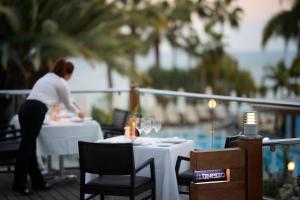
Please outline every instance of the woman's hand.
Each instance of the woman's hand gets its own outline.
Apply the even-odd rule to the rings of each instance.
[[[83,119],[85,117],[85,113],[81,111],[78,113],[79,118]]]

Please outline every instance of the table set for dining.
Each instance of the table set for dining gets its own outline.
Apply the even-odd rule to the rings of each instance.
[[[119,136],[107,139],[103,139],[103,135],[99,123],[91,119],[81,120],[74,121],[68,120],[62,121],[49,121],[43,125],[37,140],[37,155],[59,155],[61,159],[63,155],[78,154],[78,141],[114,143],[132,143],[134,148],[134,155],[135,165],[137,166],[150,158],[154,158],[155,163],[156,183],[156,198],[160,200],[173,200],[180,199],[178,189],[175,171],[175,164],[178,156],[189,156],[190,151],[194,149],[195,145],[193,141],[177,138],[155,138],[147,136],[148,137],[137,137],[133,140],[129,139],[124,136]],[[140,172],[139,175],[146,176],[150,176],[150,171],[145,169]],[[16,116],[11,122],[11,123],[18,127],[18,121]],[[189,163],[187,163],[181,167],[181,170],[185,170],[189,167]],[[87,180],[92,178],[93,176],[87,173]]]
[[[154,158],[155,163],[156,183],[156,199],[167,200],[173,200],[180,199],[178,189],[175,171],[175,166],[176,160],[179,155],[184,156],[189,156],[190,151],[194,149],[195,145],[193,141],[177,138],[162,138],[142,137],[138,137],[132,141],[123,136],[115,137],[97,141],[97,142],[120,143],[132,142],[134,147],[134,153],[135,165],[137,166],[146,160],[150,158]],[[146,169],[141,171],[139,175],[146,176],[150,176],[150,171]],[[189,167],[189,163],[185,163],[187,164],[181,166],[180,170],[185,170]]]

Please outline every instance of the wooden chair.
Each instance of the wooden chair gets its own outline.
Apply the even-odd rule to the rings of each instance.
[[[7,126],[1,126],[0,129],[0,166],[2,167],[6,167],[6,170],[1,169],[0,173],[5,172],[12,172],[15,170],[12,170],[12,166],[14,166],[16,157],[18,153],[20,143],[21,139],[20,133],[20,129],[15,129],[13,125],[9,125]]]
[[[135,196],[140,194],[148,190],[152,190],[151,194],[144,199],[149,198],[155,199],[155,171],[154,158],[150,158],[136,168],[134,162],[133,145],[130,143],[111,144],[113,143],[92,143],[79,141],[79,148],[80,172],[80,199],[84,200],[84,194],[92,194],[88,199],[100,194],[101,199],[103,200],[105,195],[120,196],[129,196],[131,200],[135,199]],[[150,169],[151,177],[136,176],[136,174],[150,164]],[[85,172],[99,175],[95,178],[86,182]]]
[[[179,172],[181,161],[185,161],[189,162],[190,160],[190,158],[181,156],[178,156],[177,159],[175,167],[176,176],[177,178],[177,182],[179,186],[188,186],[189,188],[189,190],[187,191],[179,191],[180,194],[190,194],[190,186],[190,182],[194,180],[194,177],[192,169],[190,168],[187,170],[180,173]],[[237,135],[235,136],[230,136],[226,137],[224,148],[231,148],[238,147],[239,143],[239,136]]]
[[[104,139],[106,138],[124,134],[124,127],[127,121],[127,119],[129,115],[129,111],[120,109],[115,109],[113,110],[112,123],[108,125],[101,125],[102,131],[103,131]]]

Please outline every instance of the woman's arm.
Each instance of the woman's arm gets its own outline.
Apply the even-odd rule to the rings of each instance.
[[[61,83],[57,88],[57,92],[60,99],[60,100],[70,112],[80,115],[81,112],[80,109],[75,106],[72,102],[70,96],[70,92],[67,83],[64,81],[62,81],[62,85]]]

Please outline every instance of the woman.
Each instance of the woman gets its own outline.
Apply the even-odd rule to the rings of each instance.
[[[21,131],[21,142],[18,155],[16,160],[14,178],[13,190],[24,195],[31,195],[32,191],[27,186],[27,175],[30,175],[32,190],[38,191],[47,189],[47,186],[38,167],[36,155],[36,141],[42,126],[48,107],[56,104],[63,103],[68,110],[76,114],[81,118],[84,118],[84,113],[80,111],[70,99],[70,92],[66,81],[67,81],[71,78],[74,68],[73,64],[63,59],[58,59],[54,65],[52,73],[48,73],[41,78],[36,82],[27,99],[18,112]]]

